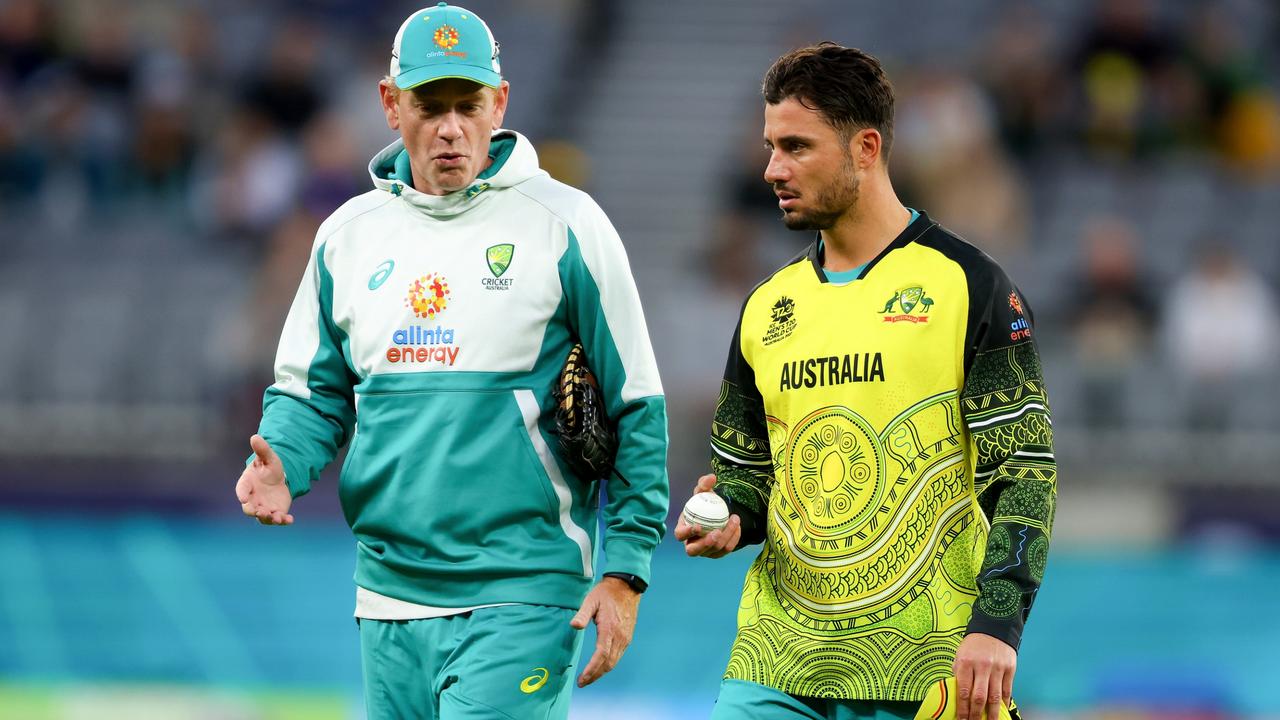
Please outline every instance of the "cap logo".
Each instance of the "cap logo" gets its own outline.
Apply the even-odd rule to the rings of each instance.
[[[442,25],[435,30],[433,37],[434,43],[439,47],[445,50],[450,50],[459,44],[460,40],[458,31],[453,27],[446,25]]]

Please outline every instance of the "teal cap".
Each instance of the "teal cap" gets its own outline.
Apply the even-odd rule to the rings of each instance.
[[[467,9],[441,2],[437,6],[417,11],[404,21],[395,38],[389,72],[398,88],[406,90],[428,82],[448,78],[468,79],[497,89],[502,81],[498,57],[499,47],[487,25],[481,18]]]

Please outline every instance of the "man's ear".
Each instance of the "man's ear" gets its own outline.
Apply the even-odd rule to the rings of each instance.
[[[393,130],[399,130],[399,111],[398,100],[400,91],[392,87],[386,79],[379,83],[380,98],[389,128]]]
[[[856,167],[863,170],[873,167],[881,158],[883,139],[879,131],[873,128],[864,128],[853,135],[850,140],[849,147],[850,156],[854,161]]]
[[[508,105],[509,95],[509,81],[503,80],[498,88],[494,90],[495,94],[495,105],[492,122],[492,130],[497,130],[501,128],[503,119]]]

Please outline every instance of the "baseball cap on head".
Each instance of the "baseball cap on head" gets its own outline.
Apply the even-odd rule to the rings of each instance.
[[[389,72],[398,88],[406,90],[428,82],[449,78],[468,79],[496,89],[500,84],[499,46],[488,27],[481,18],[467,9],[441,2],[436,6],[419,10],[404,21],[395,38]]]

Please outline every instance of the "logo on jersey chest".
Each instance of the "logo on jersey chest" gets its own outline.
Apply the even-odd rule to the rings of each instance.
[[[922,286],[913,286],[896,292],[890,297],[880,312],[884,316],[884,321],[894,323],[899,322],[926,323],[929,319],[928,314],[934,304],[933,298],[928,297]],[[895,315],[895,305],[898,311]]]
[[[368,282],[368,289],[372,291],[376,290],[383,285],[390,276],[395,267],[395,260],[388,259],[381,263],[375,270]]]
[[[411,282],[405,305],[410,308],[417,317],[428,319],[433,319],[443,312],[447,307],[451,292],[449,285],[444,276],[435,273],[431,273]]]
[[[457,361],[460,349],[455,343],[454,329],[437,324],[433,327],[414,325],[399,328],[393,331],[390,344],[385,353],[386,360],[391,363],[402,364],[425,364],[432,363],[452,368]],[[452,293],[447,280],[442,274],[430,273],[413,281],[408,288],[405,303],[415,317],[431,321],[439,318],[449,306]]]
[[[786,296],[780,296],[771,309],[771,320],[763,338],[763,344],[767,346],[777,342],[791,335],[799,321],[795,318],[796,304],[794,300]]]
[[[486,259],[492,278],[482,278],[481,284],[486,290],[497,291],[505,291],[510,289],[513,284],[513,278],[502,278],[512,264],[514,253],[514,244],[506,243],[492,246],[486,249]]]

